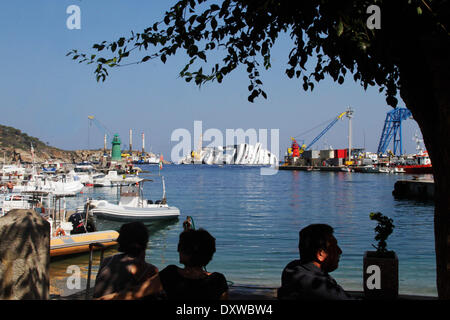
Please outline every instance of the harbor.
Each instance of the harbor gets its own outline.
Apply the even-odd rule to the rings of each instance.
[[[79,299],[90,292],[82,289],[89,282],[91,289],[99,266],[99,251],[109,256],[117,253],[117,231],[124,222],[143,221],[150,232],[150,245],[146,252],[146,260],[161,267],[178,263],[176,244],[184,220],[190,215],[196,226],[209,230],[217,239],[217,253],[208,267],[226,274],[232,298],[275,299],[282,269],[289,260],[297,257],[298,230],[303,226],[320,222],[332,225],[343,250],[340,269],[333,274],[344,288],[358,295],[362,294],[362,255],[373,245],[373,228],[367,216],[371,211],[385,212],[396,221],[397,229],[389,243],[400,258],[399,292],[404,300],[413,297],[436,298],[432,228],[433,204],[433,177],[427,172],[400,170],[408,161],[409,166],[432,166],[416,138],[418,154],[396,156],[392,152],[368,153],[361,149],[309,150],[294,139],[276,175],[266,177],[259,174],[261,167],[274,167],[279,160],[260,144],[252,145],[244,144],[220,148],[204,148],[200,142],[196,150],[176,164],[165,161],[162,156],[148,155],[145,151],[145,141],[142,133],[142,150],[132,150],[132,129],[129,130],[129,150],[124,148],[119,135],[114,134],[109,147],[105,136],[102,153],[86,153],[82,163],[66,163],[57,159],[36,163],[33,157],[26,165],[4,164],[1,171],[4,186],[1,198],[1,214],[6,217],[12,209],[34,209],[50,222],[50,298],[55,299]],[[74,264],[82,270],[83,287],[68,289],[69,270]],[[415,276],[418,264],[427,271]],[[317,137],[324,135],[331,125]],[[338,120],[348,113],[341,113]],[[95,250],[92,262],[91,250]]]
[[[297,245],[299,229],[303,226],[320,221],[334,226],[336,236],[343,251],[340,268],[332,274],[344,288],[351,291],[362,291],[362,260],[364,252],[374,245],[374,224],[369,221],[369,212],[376,210],[382,211],[394,219],[396,228],[388,245],[399,254],[400,294],[432,297],[436,297],[433,227],[433,214],[434,206],[432,202],[395,198],[392,194],[392,187],[399,177],[395,175],[371,175],[359,173],[337,172],[280,171],[275,177],[263,177],[258,174],[259,167],[237,166],[222,167],[197,165],[187,166],[168,165],[164,167],[167,189],[171,191],[167,199],[182,210],[179,220],[147,224],[150,232],[150,240],[145,259],[161,268],[169,264],[179,264],[176,246],[183,222],[187,215],[193,216],[196,228],[205,227],[216,239],[218,249],[207,269],[224,273],[232,286],[259,286],[276,289],[280,284],[281,271],[287,262],[298,257]],[[69,265],[82,265],[83,275],[87,275],[88,255],[52,262],[51,268],[55,285],[53,293],[63,296],[76,294],[64,287],[69,276],[66,272]],[[98,219],[98,228],[117,230],[122,223]],[[114,193],[107,194],[105,190],[92,188],[84,196],[93,197],[97,192],[105,198],[114,198]],[[93,278],[98,268],[98,260],[93,265]],[[110,256],[118,251],[112,249],[105,254]],[[329,194],[326,199],[321,194]],[[156,188],[154,192],[162,192]]]
[[[300,315],[309,303],[280,301],[317,299],[362,300],[376,303],[382,311],[384,301],[449,300],[450,296],[450,200],[448,89],[449,50],[448,1],[348,2],[318,1],[314,2],[200,1],[100,1],[25,2],[5,2],[0,13],[4,27],[1,31],[5,44],[1,82],[0,165],[0,300],[82,301],[131,298],[151,312],[153,303],[162,309],[163,317],[189,318],[210,307],[200,305],[203,299],[228,299],[232,302],[214,301],[233,318],[232,307],[264,300],[276,316],[281,310]],[[116,302],[97,311],[114,311],[122,305]],[[165,308],[175,300],[182,300],[178,308]],[[244,312],[243,317],[270,318]]]

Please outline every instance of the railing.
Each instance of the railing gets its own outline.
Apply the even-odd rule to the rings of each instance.
[[[99,247],[101,249],[100,262],[99,264],[101,267],[102,261],[103,263],[104,251],[106,248],[103,244],[99,243],[90,243],[89,246],[90,254],[89,259],[89,263],[88,274],[86,291],[85,295],[85,299],[88,300],[89,296],[90,289],[91,271],[92,267],[93,253],[95,247]]]

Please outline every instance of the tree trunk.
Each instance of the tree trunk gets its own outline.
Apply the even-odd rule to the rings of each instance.
[[[450,82],[449,73],[450,67],[449,58],[450,54],[448,38],[428,37],[419,40],[416,47],[405,54],[409,55],[400,65],[400,83],[401,87],[400,94],[406,105],[411,111],[421,130],[428,153],[432,162],[435,185],[435,206],[434,223],[437,283],[438,294],[440,299],[450,299],[450,114],[449,110],[450,102]]]

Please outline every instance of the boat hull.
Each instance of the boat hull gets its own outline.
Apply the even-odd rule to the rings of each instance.
[[[150,221],[166,219],[174,219],[179,217],[180,213],[179,209],[175,207],[167,207],[147,208],[119,207],[117,206],[116,208],[112,207],[108,207],[96,208],[90,209],[90,213],[94,214],[95,216],[107,219],[118,221]]]
[[[101,231],[93,232],[71,235],[52,237],[50,241],[50,257],[63,256],[87,252],[89,252],[89,244],[94,243],[100,243],[106,247],[110,247],[116,245],[119,234],[117,231],[111,230]]]

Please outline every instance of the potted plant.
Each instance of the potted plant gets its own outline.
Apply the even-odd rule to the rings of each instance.
[[[387,245],[386,240],[393,231],[394,227],[393,220],[383,215],[379,212],[372,212],[369,216],[371,220],[377,221],[377,225],[375,228],[375,240],[379,242],[377,246],[372,245],[377,251],[366,251],[363,260],[363,284],[365,297],[369,299],[394,299],[398,297],[398,258],[395,252],[387,250]]]

